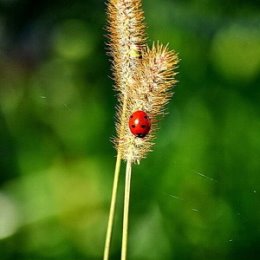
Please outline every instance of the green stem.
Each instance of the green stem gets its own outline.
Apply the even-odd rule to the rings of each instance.
[[[126,260],[127,252],[127,248],[128,230],[128,225],[129,211],[130,193],[131,175],[131,161],[129,160],[127,160],[126,171],[125,188],[124,207],[123,224],[122,243],[121,260]]]
[[[113,184],[111,201],[110,208],[108,223],[107,228],[106,238],[104,251],[104,255],[103,260],[107,260],[109,259],[109,255],[111,240],[112,235],[113,223],[115,212],[116,199],[117,195],[117,190],[119,177],[121,162],[121,154],[122,153],[118,152],[117,157],[115,169],[114,178]]]
[[[117,195],[117,191],[119,178],[120,169],[122,157],[122,153],[120,148],[118,146],[118,150],[116,164],[115,168],[113,185],[112,192],[111,203],[110,207],[109,218],[107,228],[106,238],[104,252],[103,260],[109,260],[109,254],[111,241],[113,225],[113,221],[115,213],[115,208]],[[122,110],[120,123],[121,121],[122,123],[125,117],[127,105],[127,94],[124,95]],[[121,123],[119,134],[119,141],[122,136],[124,132],[124,129],[125,125]]]

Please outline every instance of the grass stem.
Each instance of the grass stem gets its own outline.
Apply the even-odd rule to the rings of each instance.
[[[117,157],[115,169],[114,178],[113,184],[111,201],[110,208],[108,223],[107,228],[106,238],[105,242],[104,255],[103,260],[107,260],[109,259],[109,255],[111,240],[112,235],[113,223],[115,212],[116,199],[117,195],[117,190],[119,177],[121,162],[121,157],[122,157],[120,152],[118,152]]]
[[[131,161],[129,160],[127,160],[126,170],[125,183],[125,190],[124,205],[123,224],[122,243],[121,260],[126,260],[127,254],[127,248],[128,230],[128,225],[129,211],[130,193],[131,175]]]

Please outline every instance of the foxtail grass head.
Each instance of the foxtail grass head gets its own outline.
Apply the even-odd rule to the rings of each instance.
[[[115,88],[118,94],[117,119],[116,127],[117,131],[117,136],[114,141],[118,151],[124,159],[133,163],[139,163],[142,158],[146,157],[147,152],[151,151],[155,137],[158,122],[164,114],[166,104],[168,103],[172,95],[172,88],[176,82],[175,77],[175,69],[178,63],[178,58],[175,52],[170,50],[161,44],[157,43],[150,48],[145,44],[146,37],[143,12],[141,8],[141,0],[108,0],[108,11],[109,53],[112,58],[113,74],[115,82]]]

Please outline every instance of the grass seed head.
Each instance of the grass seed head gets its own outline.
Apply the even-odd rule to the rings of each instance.
[[[158,121],[164,114],[165,106],[169,101],[172,95],[172,88],[176,82],[175,77],[175,71],[178,60],[176,53],[159,43],[153,44],[152,49],[145,45],[145,41],[146,37],[145,32],[144,17],[140,0],[110,0],[108,3],[108,29],[110,42],[109,43],[109,53],[112,57],[113,74],[115,82],[115,88],[118,93],[117,121],[116,126],[117,132],[117,136],[115,140],[116,147],[121,154],[123,159],[136,163],[140,162],[152,148]],[[147,136],[140,138],[132,134],[128,126],[129,117],[134,112],[140,110],[148,114],[151,120],[151,130]]]

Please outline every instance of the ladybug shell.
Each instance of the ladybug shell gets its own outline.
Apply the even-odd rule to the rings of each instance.
[[[146,136],[149,132],[151,127],[151,122],[149,117],[145,112],[140,110],[141,111],[137,111],[132,114],[129,119],[129,127],[132,134],[133,134],[137,137],[142,138]]]

